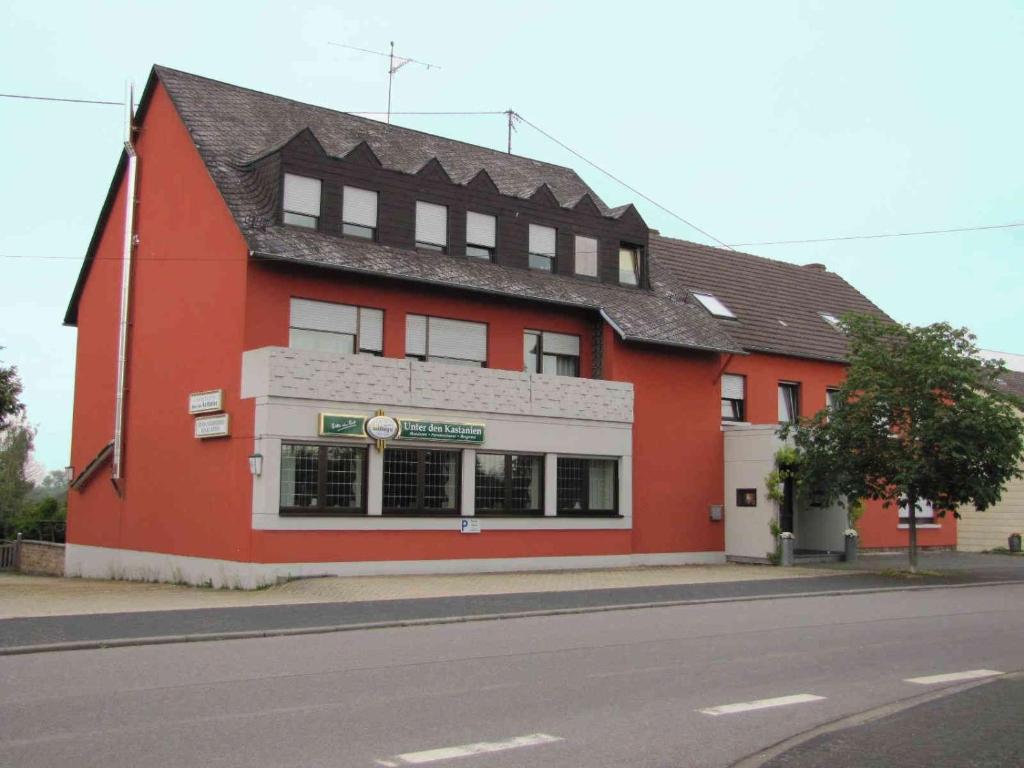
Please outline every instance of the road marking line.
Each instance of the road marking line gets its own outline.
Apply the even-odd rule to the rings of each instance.
[[[1004,674],[1002,672],[988,669],[977,669],[960,672],[921,677],[905,679],[904,682],[926,685],[976,679]]]
[[[697,710],[701,713],[714,716],[737,713],[810,702],[823,700],[827,697],[810,694],[797,694],[781,697],[723,705]]]
[[[392,767],[402,764],[413,765],[489,753],[562,741],[562,738],[541,733],[536,733],[512,738],[504,741],[494,742],[484,742],[401,754],[393,757],[392,761],[376,760],[379,765]]]

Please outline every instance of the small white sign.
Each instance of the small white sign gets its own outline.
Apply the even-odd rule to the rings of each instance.
[[[219,415],[200,418],[195,419],[195,437],[201,439],[229,436],[229,414],[219,414]]]
[[[365,430],[368,436],[373,439],[380,440],[386,440],[394,438],[398,434],[399,428],[398,422],[394,418],[382,415],[371,417],[366,423]]]
[[[471,518],[462,518],[460,521],[460,532],[464,534],[478,534],[481,532],[480,521],[479,519]]]
[[[223,410],[223,389],[214,390],[194,393],[189,394],[189,414],[209,413]]]

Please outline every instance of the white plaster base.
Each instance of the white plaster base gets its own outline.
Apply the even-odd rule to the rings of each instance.
[[[255,589],[289,578],[320,576],[345,576],[435,574],[568,570],[668,565],[721,564],[725,562],[724,552],[693,552],[620,555],[437,560],[288,563],[252,563],[72,544],[67,544],[65,560],[65,575],[71,577],[178,583],[237,589]]]

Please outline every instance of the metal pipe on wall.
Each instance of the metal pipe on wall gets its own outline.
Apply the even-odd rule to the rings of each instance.
[[[137,168],[138,159],[130,138],[125,143],[125,151],[127,160],[126,175],[127,184],[125,206],[125,217],[120,304],[120,312],[116,385],[115,420],[113,441],[112,478],[115,482],[123,477],[123,437],[124,425],[128,332],[132,266],[132,252],[135,244],[134,221]]]

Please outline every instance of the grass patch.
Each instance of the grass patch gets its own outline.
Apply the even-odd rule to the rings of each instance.
[[[914,579],[918,579],[926,577],[939,577],[944,574],[936,571],[920,570],[916,573],[911,573],[910,571],[901,569],[886,569],[879,572],[882,576],[894,578]]]

